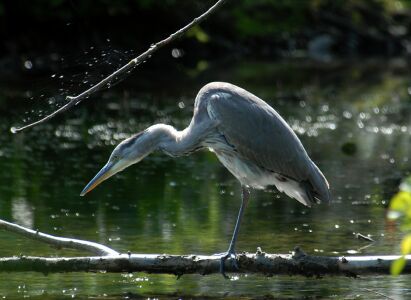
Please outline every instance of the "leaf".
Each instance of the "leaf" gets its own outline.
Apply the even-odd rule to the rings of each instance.
[[[400,213],[400,215],[409,215],[411,212],[411,193],[404,191],[400,191],[391,199],[390,206],[390,210]]]
[[[409,234],[405,236],[401,243],[401,249],[402,255],[406,255],[411,253],[411,234]]]
[[[390,271],[392,275],[396,276],[400,274],[404,268],[406,263],[405,257],[403,256],[400,257],[400,258],[396,260],[391,264]]]

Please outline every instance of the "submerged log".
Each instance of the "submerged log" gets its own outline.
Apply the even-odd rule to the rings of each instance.
[[[67,248],[90,252],[101,256],[65,257],[50,258],[46,257],[20,256],[0,258],[0,272],[40,272],[44,274],[62,272],[138,272],[172,274],[179,276],[186,274],[197,274],[206,275],[220,272],[220,256],[194,255],[142,254],[122,254],[104,245],[93,242],[50,235],[2,220],[0,220],[0,228],[42,242],[61,248]],[[340,257],[312,256],[305,253],[297,247],[292,254],[269,254],[264,252],[259,248],[256,253],[245,253],[237,254],[237,269],[231,257],[225,263],[226,272],[263,274],[267,276],[278,275],[299,275],[320,277],[326,275],[340,275],[354,277],[358,275],[381,274],[389,274],[392,262],[401,256],[360,256]],[[411,255],[405,256],[406,264],[402,274],[411,274]]]
[[[186,274],[197,274],[206,275],[220,272],[220,260],[219,256],[187,255],[147,254],[120,254],[116,255],[81,257],[70,257],[52,258],[25,256],[0,258],[0,272],[40,272],[44,274],[62,272],[110,272],[115,273],[130,272],[138,272],[172,274],[179,276]],[[321,277],[327,275],[339,275],[353,277],[358,275],[389,274],[391,263],[399,256],[363,256],[341,257],[328,257],[305,255],[291,255],[287,254],[281,255],[258,252],[253,254],[247,253],[238,254],[237,259],[238,269],[234,268],[232,259],[226,260],[226,272],[262,274],[266,276],[281,275],[297,275]],[[407,256],[407,264],[402,274],[411,273],[411,256]]]

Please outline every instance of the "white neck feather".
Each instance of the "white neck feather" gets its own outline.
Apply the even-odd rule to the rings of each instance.
[[[162,124],[157,124],[152,126],[147,129],[147,133],[149,133],[152,138],[153,142],[157,145],[157,148],[172,156],[178,156],[187,154],[193,151],[198,147],[201,147],[200,140],[193,133],[190,126],[185,129],[181,131],[176,130],[173,126]]]

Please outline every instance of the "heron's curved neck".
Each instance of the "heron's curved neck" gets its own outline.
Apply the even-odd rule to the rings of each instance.
[[[193,134],[192,128],[190,126],[183,130],[179,131],[172,126],[163,124],[157,124],[148,128],[147,130],[154,138],[157,142],[157,149],[161,150],[168,154],[172,156],[176,156],[185,155],[198,149],[202,146],[201,145],[198,135]]]

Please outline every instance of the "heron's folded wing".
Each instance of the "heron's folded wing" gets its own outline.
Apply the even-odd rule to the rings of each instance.
[[[264,168],[291,178],[300,181],[308,179],[308,173],[310,169],[311,161],[298,138],[292,130],[279,114],[275,110],[262,100],[244,90],[241,90],[236,93],[224,93],[218,94],[210,99],[208,109],[211,118],[215,118],[220,123],[219,128],[222,133],[230,144],[233,145],[240,155],[249,160]]]

